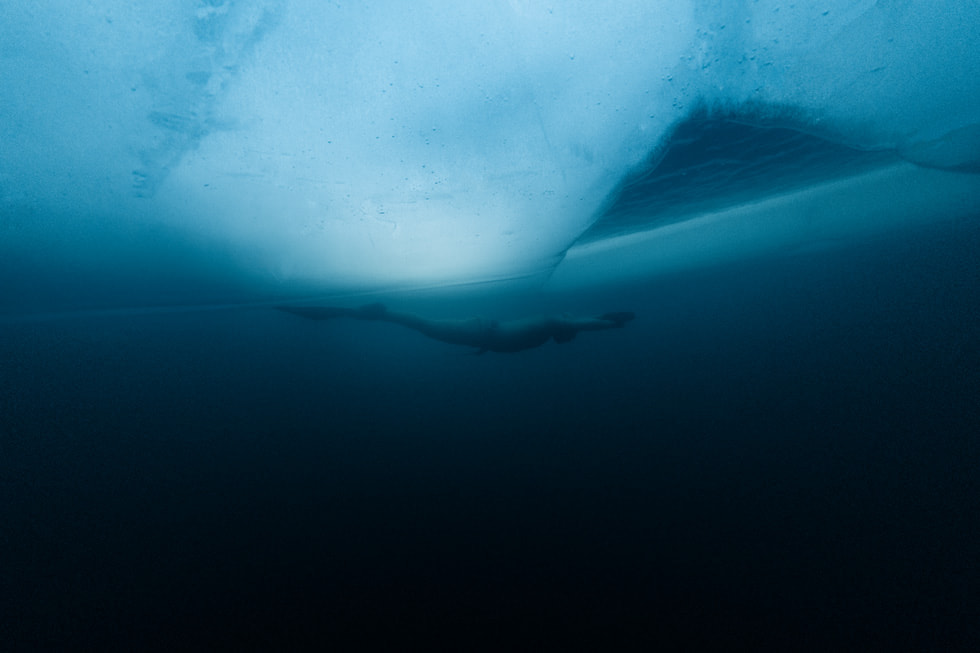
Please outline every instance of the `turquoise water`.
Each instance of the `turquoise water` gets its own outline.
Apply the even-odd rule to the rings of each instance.
[[[978,20],[966,2],[938,12],[928,3],[796,3],[623,5],[615,11],[584,7],[330,6],[211,0],[149,10],[120,3],[0,5],[0,80],[20,92],[0,98],[0,636],[10,650],[110,650],[366,648],[549,649],[573,643],[595,650],[973,650],[980,641],[977,488],[980,378],[980,180],[975,173],[976,55],[967,44]],[[482,353],[383,322],[302,319],[273,308],[282,303],[351,307],[376,302],[429,317],[515,319],[538,314],[636,312],[633,323],[512,354]]]

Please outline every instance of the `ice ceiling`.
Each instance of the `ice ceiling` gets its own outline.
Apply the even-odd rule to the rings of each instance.
[[[72,229],[79,247],[114,249],[98,235],[138,224],[163,224],[240,253],[253,268],[278,279],[318,279],[327,287],[374,287],[506,277],[548,268],[593,224],[616,185],[650,155],[684,117],[697,110],[741,111],[860,148],[894,150],[905,159],[933,169],[980,170],[980,12],[973,0],[811,1],[469,2],[174,1],[144,4],[120,0],[0,0],[0,206],[3,238],[29,241],[44,232]]]

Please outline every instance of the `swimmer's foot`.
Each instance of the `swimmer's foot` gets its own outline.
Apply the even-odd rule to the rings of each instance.
[[[600,319],[614,322],[616,327],[623,327],[626,322],[633,320],[635,317],[635,312],[612,312],[599,316]]]

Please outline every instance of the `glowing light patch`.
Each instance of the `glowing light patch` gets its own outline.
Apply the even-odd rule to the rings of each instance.
[[[7,3],[0,26],[0,210],[7,215],[69,215],[75,229],[93,225],[161,224],[248,261],[250,271],[273,280],[315,280],[326,289],[460,282],[525,274],[552,264],[596,219],[616,185],[655,150],[674,125],[702,107],[752,107],[790,117],[794,126],[856,147],[893,150],[922,165],[964,171],[980,169],[975,146],[980,118],[980,49],[971,47],[980,28],[980,14],[970,0],[943,3],[830,0],[820,3],[705,3],[670,0],[605,3],[369,3],[275,2],[271,0],[138,4],[113,0],[78,3],[61,0],[41,4]],[[0,242],[29,251],[32,237],[7,229]],[[70,256],[73,245],[65,239],[44,257]],[[58,224],[36,228],[57,233]]]

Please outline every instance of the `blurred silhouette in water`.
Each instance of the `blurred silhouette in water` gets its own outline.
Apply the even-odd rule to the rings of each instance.
[[[478,317],[459,319],[429,319],[414,314],[390,311],[382,304],[375,303],[356,308],[301,306],[278,306],[280,310],[311,319],[319,320],[343,317],[365,320],[379,320],[398,324],[417,331],[431,338],[449,343],[476,347],[481,354],[487,351],[502,352],[515,352],[544,345],[550,338],[559,344],[573,340],[579,331],[594,331],[622,327],[636,316],[631,312],[614,312],[595,317],[576,318],[568,315],[544,316],[505,321],[490,320]]]

